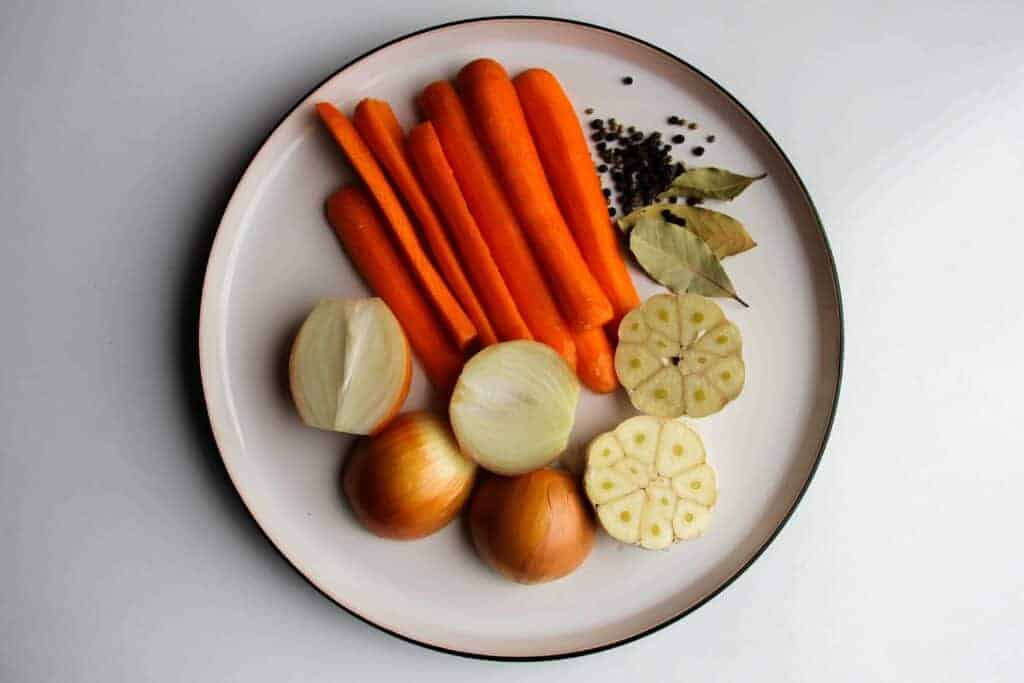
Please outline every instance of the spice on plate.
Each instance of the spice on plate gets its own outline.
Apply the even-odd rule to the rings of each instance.
[[[627,76],[622,78],[622,82],[623,84],[628,86],[633,84],[634,80],[631,76]]]
[[[704,147],[700,146],[697,146],[692,149],[692,153],[696,156],[701,156],[703,155],[705,151]]]
[[[672,146],[664,142],[662,132],[655,131],[648,134],[632,125],[626,126],[612,118],[606,120],[592,119],[589,125],[596,131],[592,139],[601,140],[596,146],[601,163],[596,166],[599,173],[609,173],[618,206],[624,213],[653,202],[659,193],[665,190],[676,176],[684,170],[683,164],[674,160],[671,154]],[[609,189],[604,195],[610,198],[612,193]]]

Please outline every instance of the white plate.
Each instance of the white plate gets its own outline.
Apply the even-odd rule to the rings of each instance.
[[[743,571],[775,535],[803,493],[822,453],[833,414],[840,376],[842,333],[838,286],[823,230],[801,181],[775,142],[739,103],[705,75],[664,51],[627,36],[594,26],[539,18],[501,18],[455,23],[420,32],[379,48],[341,69],[302,100],[269,136],[240,181],[219,227],[204,284],[200,330],[200,353],[204,388],[213,430],[229,474],[254,518],[288,561],[331,600],[370,623],[414,642],[462,654],[499,658],[537,658],[578,654],[624,642],[663,626],[705,602]],[[349,438],[306,428],[298,422],[284,382],[287,350],[299,323],[319,298],[369,295],[323,219],[322,204],[329,193],[352,177],[341,155],[315,118],[313,104],[327,99],[347,110],[366,95],[389,100],[406,126],[415,120],[413,97],[429,81],[453,75],[462,64],[484,54],[501,60],[512,74],[532,65],[550,68],[561,80],[578,108],[668,133],[665,116],[676,113],[701,124],[677,156],[691,163],[690,144],[712,131],[718,138],[700,162],[768,176],[727,208],[746,223],[760,246],[725,263],[748,308],[726,301],[722,305],[744,333],[747,376],[744,394],[719,414],[696,422],[720,476],[721,495],[708,536],[655,553],[616,544],[603,534],[583,567],[562,580],[528,588],[504,580],[477,559],[460,522],[420,542],[393,542],[372,537],[355,522],[339,494],[338,476]],[[570,453],[633,412],[623,396],[604,397],[583,392]],[[425,380],[417,370],[407,409],[431,404]],[[657,289],[635,274],[644,296]],[[626,74],[636,79],[630,88],[619,83]]]

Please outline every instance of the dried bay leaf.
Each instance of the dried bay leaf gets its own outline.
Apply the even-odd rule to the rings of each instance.
[[[719,259],[746,251],[755,247],[756,243],[739,221],[723,213],[699,207],[671,204],[654,204],[634,211],[620,219],[618,223],[620,229],[628,232],[643,216],[664,220],[670,216],[675,218],[676,225],[685,223],[684,227],[695,234],[705,242]]]
[[[669,188],[658,196],[659,199],[682,196],[703,199],[732,200],[744,191],[749,185],[758,180],[764,178],[767,174],[751,177],[734,173],[730,171],[713,167],[701,167],[688,169],[676,177]]]
[[[645,215],[637,219],[630,236],[630,249],[643,269],[655,280],[676,292],[689,292],[705,296],[733,298],[745,306],[748,306],[737,294],[733,285],[718,259],[708,245],[694,233],[680,226],[668,222],[659,216]]]

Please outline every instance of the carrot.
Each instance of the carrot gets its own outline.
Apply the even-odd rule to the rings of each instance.
[[[584,384],[592,390],[598,393],[610,393],[618,387],[618,383],[614,366],[613,352],[607,335],[603,328],[593,328],[593,329],[576,332],[574,336],[578,357],[577,374]]]
[[[468,347],[476,338],[477,330],[436,270],[424,250],[409,218],[387,179],[351,121],[330,103],[322,102],[316,105],[317,112],[367,187],[390,226],[416,277],[441,316],[442,320],[460,349]]]
[[[430,193],[449,226],[462,258],[498,335],[503,340],[534,339],[522,317],[510,292],[472,215],[445,156],[439,140],[431,123],[427,122],[418,125],[409,132],[408,150],[424,184]]]
[[[356,107],[353,118],[356,127],[377,159],[384,168],[418,221],[439,270],[476,328],[482,345],[497,344],[497,336],[455,253],[441,221],[415,175],[406,152],[404,133],[388,102],[365,98]]]
[[[540,263],[544,268],[566,320],[576,329],[590,329],[608,322],[613,316],[612,306],[587,266],[558,207],[546,178],[513,85],[503,67],[492,59],[477,59],[463,68],[458,79],[471,119],[482,137],[507,191],[512,205]]]
[[[572,337],[515,216],[509,205],[473,131],[468,117],[453,87],[446,81],[437,81],[426,88],[419,99],[419,105],[432,124],[469,207],[521,314],[535,338],[556,350],[572,367],[576,368],[576,352]]]
[[[620,250],[617,237],[609,218],[606,203],[585,136],[572,104],[554,75],[544,69],[530,69],[517,76],[513,82],[545,171],[559,206],[587,263],[612,305],[615,315],[615,322],[641,303]]]
[[[352,260],[370,286],[389,306],[402,326],[411,345],[432,384],[444,394],[451,393],[465,360],[445,334],[429,304],[408,272],[384,227],[382,217],[365,190],[356,186],[346,186],[333,193],[326,202],[326,211],[328,220]]]

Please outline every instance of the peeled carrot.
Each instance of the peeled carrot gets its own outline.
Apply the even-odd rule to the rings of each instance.
[[[473,217],[444,154],[441,144],[431,123],[427,122],[418,125],[411,130],[408,137],[408,150],[422,180],[448,224],[466,267],[498,335],[503,341],[534,338],[522,317],[511,294]]]
[[[440,391],[447,394],[453,389],[464,362],[463,357],[444,333],[431,307],[408,272],[384,227],[381,215],[366,192],[358,186],[346,186],[332,194],[326,202],[327,219],[343,244],[347,253],[370,286],[389,306],[402,326],[411,345],[432,384]]]
[[[512,210],[508,203],[477,139],[461,102],[453,87],[446,80],[429,84],[419,99],[419,105],[433,126],[467,203],[521,314],[535,338],[556,350],[572,367],[576,368],[576,351],[572,337]]]
[[[514,87],[503,67],[492,59],[478,59],[464,67],[457,78],[470,115],[490,154],[516,213],[538,260],[545,270],[563,314],[574,329],[590,329],[604,324],[614,316],[612,306],[587,266],[560,211],[546,178]]]
[[[614,365],[613,351],[604,328],[594,328],[574,333],[574,340],[576,345],[578,361],[577,366],[577,373],[581,381],[589,388],[598,393],[610,393],[618,387],[618,383]]]
[[[356,127],[377,159],[383,167],[416,218],[442,275],[476,328],[482,345],[496,344],[498,339],[481,303],[469,282],[446,233],[445,228],[416,177],[406,152],[404,135],[401,126],[387,102],[365,98],[356,107],[353,118]]]
[[[322,102],[316,105],[317,112],[367,187],[390,226],[416,277],[441,316],[442,320],[460,349],[465,349],[476,339],[477,330],[434,267],[422,246],[411,222],[390,184],[351,121],[330,103]]]
[[[612,305],[616,321],[641,304],[640,300],[620,250],[616,233],[609,218],[606,203],[584,133],[572,104],[554,75],[544,69],[530,69],[517,76],[513,82],[544,169],[560,208],[587,263]]]

